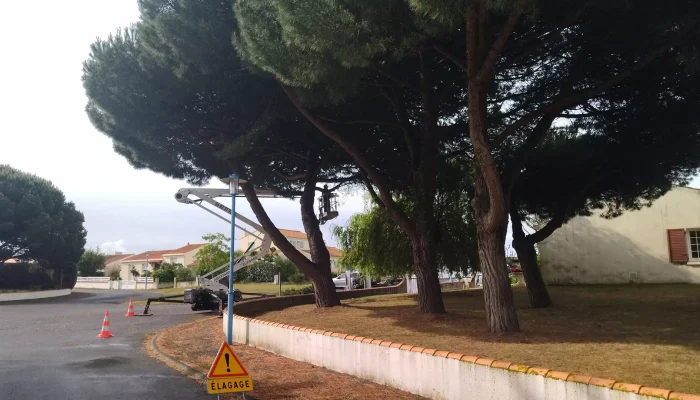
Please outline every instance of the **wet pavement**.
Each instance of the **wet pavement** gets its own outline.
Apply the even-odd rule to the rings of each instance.
[[[0,399],[64,400],[99,399],[213,399],[206,392],[206,388],[145,354],[143,340],[147,334],[173,325],[211,316],[211,314],[192,312],[187,305],[155,305],[150,309],[154,316],[125,318],[126,302],[133,296],[134,300],[152,297],[153,293],[129,291],[76,291],[68,297],[5,303],[0,303]],[[111,331],[114,337],[109,339],[97,339],[106,309],[110,312]],[[135,306],[136,313],[142,312],[144,305]]]

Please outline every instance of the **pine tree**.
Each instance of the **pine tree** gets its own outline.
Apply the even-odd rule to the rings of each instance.
[[[296,0],[241,0],[235,4],[239,30],[234,36],[234,43],[246,59],[275,76],[306,118],[347,151],[375,185],[389,215],[411,239],[417,276],[427,295],[420,298],[424,312],[441,312],[442,302],[433,301],[437,283],[427,272],[434,258],[427,234],[434,228],[434,211],[431,205],[434,195],[435,165],[455,148],[473,160],[475,172],[474,206],[489,330],[500,333],[519,330],[505,263],[504,242],[513,187],[530,159],[557,125],[575,119],[592,123],[594,115],[616,109],[638,93],[639,83],[648,80],[666,82],[670,77],[693,75],[697,57],[694,43],[698,43],[698,4],[691,1],[632,4],[621,1],[608,2],[528,0],[510,2],[483,0],[446,2],[441,0],[410,0],[333,2]],[[320,118],[316,106],[319,92],[329,100],[351,99],[366,88],[377,88],[395,109],[395,118],[373,122],[369,139],[382,144],[390,134],[404,134],[403,164],[409,167],[408,185],[420,203],[419,212],[410,217],[401,212],[392,199],[391,184],[375,166],[376,160],[357,150],[358,138],[338,126]],[[443,126],[459,126],[464,120],[469,125],[460,131],[468,136],[468,147],[455,139],[461,136],[438,134]],[[399,125],[394,132],[386,127]]]
[[[231,10],[232,2],[170,1],[140,1],[142,21],[134,26],[93,44],[90,57],[84,64],[84,84],[89,100],[87,111],[93,125],[113,139],[116,151],[125,156],[135,168],[145,168],[200,185],[212,177],[224,177],[234,172],[249,181],[243,185],[244,193],[258,219],[277,247],[315,283],[317,306],[331,306],[339,304],[330,272],[330,258],[321,233],[313,205],[318,181],[337,184],[352,183],[357,177],[348,157],[329,140],[313,134],[314,128],[303,121],[274,81],[246,68],[241,62],[230,42],[229,34],[235,25]],[[255,193],[253,185],[274,190],[284,196],[300,196],[302,219],[309,238],[311,261],[287,241],[268,216]]]

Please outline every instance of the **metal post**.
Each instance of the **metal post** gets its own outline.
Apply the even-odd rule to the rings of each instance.
[[[228,303],[228,310],[227,317],[228,315],[227,328],[227,344],[232,345],[233,314],[234,300],[234,253],[235,219],[235,204],[237,187],[231,190],[231,227],[230,250],[230,263],[229,280]],[[238,180],[238,176],[232,173],[231,177],[231,181]]]
[[[148,280],[147,282],[148,275],[149,257],[149,253],[147,250],[146,254],[146,258],[145,273],[145,290],[147,290],[147,286]]]
[[[282,290],[282,277],[281,268],[278,268],[278,296],[281,296]]]

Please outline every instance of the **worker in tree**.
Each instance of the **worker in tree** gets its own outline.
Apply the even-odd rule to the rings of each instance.
[[[331,193],[329,189],[327,184],[325,184],[323,188],[322,194],[323,206],[323,215],[327,215],[332,211],[331,208]]]

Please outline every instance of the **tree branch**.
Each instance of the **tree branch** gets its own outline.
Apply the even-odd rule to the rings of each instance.
[[[373,69],[382,75],[391,80],[395,82],[401,86],[409,88],[413,90],[413,91],[420,92],[419,88],[416,86],[410,83],[406,82],[383,70],[377,67],[373,67]]]
[[[375,191],[372,184],[369,180],[364,172],[363,170],[361,176],[366,188],[374,202],[382,209],[386,209],[386,207]]]
[[[633,66],[624,70],[608,80],[593,88],[571,95],[561,95],[556,98],[549,104],[527,114],[514,123],[504,129],[499,135],[493,143],[494,147],[498,146],[518,130],[542,116],[548,113],[554,112],[559,113],[568,107],[585,101],[595,96],[602,94],[650,64],[654,60],[669,49],[668,44],[657,49]]]
[[[527,138],[524,144],[510,166],[506,171],[504,175],[504,180],[506,187],[506,193],[510,193],[517,179],[528,160],[529,156],[542,142],[546,136],[546,134],[556,117],[556,113],[552,113],[544,115]]]
[[[494,42],[477,75],[478,82],[488,82],[493,76],[496,62],[503,51],[507,42],[522,16],[520,14],[508,16],[509,17],[504,26],[500,35]]]
[[[291,175],[287,175],[282,173],[278,171],[275,171],[276,176],[277,176],[285,180],[292,181],[297,180],[306,179],[307,175],[307,172],[299,172]]]
[[[405,129],[405,126],[399,123],[395,122],[387,121],[365,120],[351,120],[345,121],[334,119],[329,118],[321,116],[318,116],[317,118],[325,121],[339,124],[350,125],[362,124],[375,125],[383,125],[396,127],[400,129]]]
[[[364,170],[369,178],[373,181],[379,190],[382,200],[386,206],[386,209],[398,225],[407,232],[415,232],[415,225],[394,201],[388,188],[385,184],[381,175],[362,154],[358,148],[317,119],[310,111],[303,106],[298,98],[290,88],[278,81],[278,83],[292,103],[303,116],[323,134],[337,143],[350,155],[360,168]]]
[[[444,48],[439,45],[435,44],[432,45],[434,49],[448,60],[450,61],[459,68],[465,72],[467,72],[467,67],[453,54],[448,51]]]

